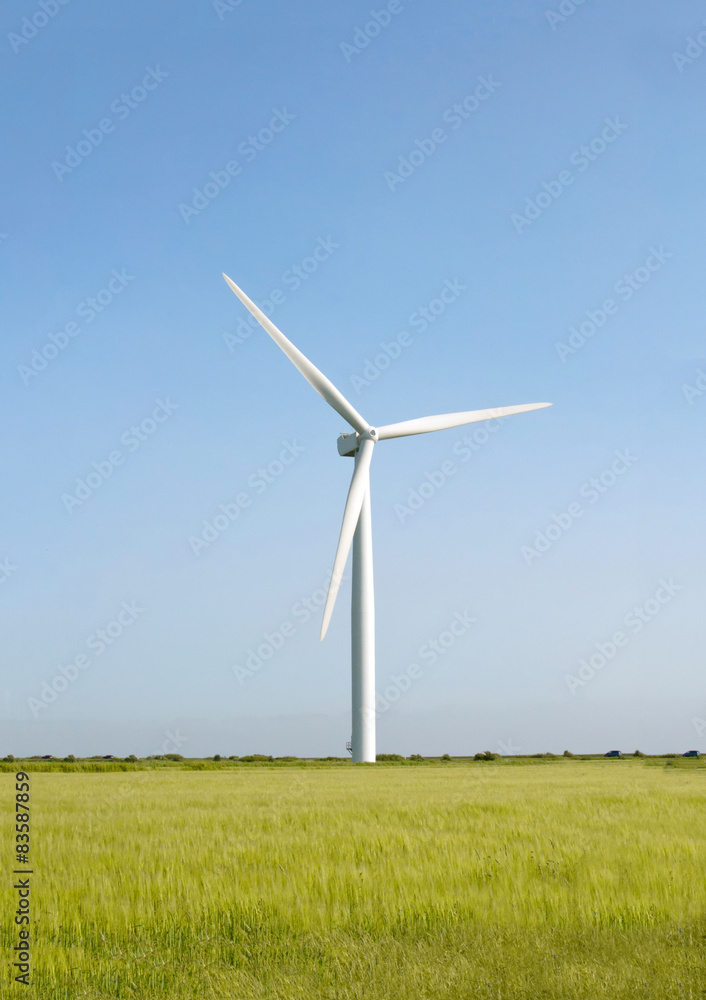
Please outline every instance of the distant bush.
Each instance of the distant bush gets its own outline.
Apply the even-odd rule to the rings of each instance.
[[[125,758],[125,762],[130,763],[132,763],[137,762],[138,758],[133,754],[132,754]]]
[[[298,760],[299,758],[289,755],[290,756],[286,756],[276,757],[275,760],[289,762]]]
[[[3,759],[4,762],[8,762],[9,763],[15,761],[16,758],[11,754],[7,754]]]
[[[477,761],[491,761],[495,760],[499,758],[499,754],[488,751],[483,751],[485,752],[475,754],[473,759]]]
[[[403,761],[404,757],[401,755],[392,753],[394,754],[376,754],[376,761],[382,762],[397,761]]]
[[[635,750],[633,756],[636,757],[645,757],[644,753],[638,750]]]
[[[155,759],[163,759],[178,762],[185,760],[182,754],[176,753],[168,753],[160,757]]]
[[[453,758],[447,753],[441,756],[441,760],[445,761],[449,761]]]
[[[217,754],[212,757],[213,761],[219,761],[222,759],[220,754]]]
[[[227,759],[232,760],[237,760],[241,759],[239,757],[235,755],[232,755]]]
[[[275,759],[271,756],[256,754],[252,755],[248,755],[240,758],[241,761],[248,762],[265,762],[272,761]]]
[[[573,757],[574,755],[571,751],[567,750],[566,749],[563,753],[563,756],[568,757]]]
[[[423,756],[419,754],[411,754],[409,758],[409,760],[413,760],[418,761],[424,760]]]
[[[65,763],[66,762],[71,763],[75,762],[76,758],[73,754],[70,754],[64,758]]]
[[[347,760],[350,758],[346,758],[334,756],[329,756],[320,759],[327,761],[340,761]],[[299,759],[297,758],[291,758],[294,759]]]

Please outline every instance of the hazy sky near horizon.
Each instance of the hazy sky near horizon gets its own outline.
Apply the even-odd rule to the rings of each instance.
[[[468,409],[550,400],[554,407],[496,423],[380,443],[372,467],[378,646],[378,750],[408,753],[625,749],[706,749],[704,670],[706,371],[704,277],[706,11],[700,2],[499,0],[328,4],[225,0],[190,4],[14,0],[0,11],[3,80],[0,245],[5,290],[0,360],[3,424],[0,565],[2,631],[0,753],[259,752],[342,754],[350,736],[349,581],[343,588],[326,641],[318,641],[324,582],[332,564],[352,463],[337,456],[336,437],[345,427],[245,311],[220,277],[227,271],[373,424]]]

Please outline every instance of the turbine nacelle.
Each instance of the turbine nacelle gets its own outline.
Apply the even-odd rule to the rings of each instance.
[[[339,456],[356,458],[355,457],[359,450],[361,441],[367,438],[377,443],[378,435],[376,428],[370,428],[369,431],[362,434],[356,433],[342,433],[337,440],[337,445]]]

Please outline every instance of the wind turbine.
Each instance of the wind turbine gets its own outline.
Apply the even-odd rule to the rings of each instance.
[[[224,278],[231,289],[309,383],[353,429],[353,433],[342,433],[337,440],[339,455],[355,458],[355,462],[324,611],[320,639],[325,638],[349,553],[353,547],[351,626],[352,674],[352,758],[354,762],[376,762],[375,725],[375,655],[373,567],[369,469],[375,444],[379,441],[435,431],[547,407],[551,403],[537,403],[430,416],[377,427],[371,426],[323,373],[298,350],[230,278],[224,274]]]

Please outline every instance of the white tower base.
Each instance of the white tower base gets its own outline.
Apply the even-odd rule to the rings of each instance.
[[[352,571],[352,618],[351,627],[352,663],[352,762],[376,762],[375,671],[375,629],[371,509],[369,489],[362,506],[353,542]]]

